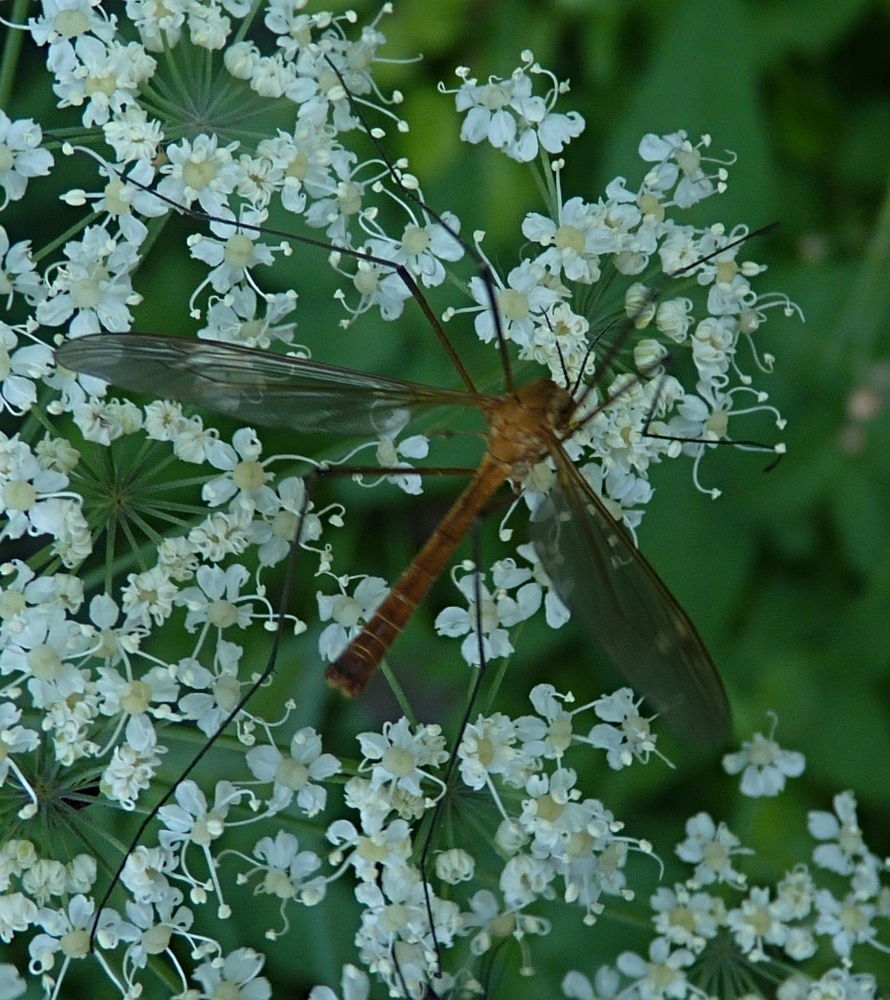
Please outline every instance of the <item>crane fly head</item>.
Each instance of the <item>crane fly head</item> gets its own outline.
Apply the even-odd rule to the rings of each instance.
[[[534,379],[520,387],[517,392],[517,399],[522,409],[550,429],[559,430],[567,426],[576,408],[577,404],[568,391],[550,379],[542,377]]]

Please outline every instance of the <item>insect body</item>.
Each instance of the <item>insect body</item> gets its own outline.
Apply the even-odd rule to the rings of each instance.
[[[140,334],[100,334],[69,341],[58,350],[59,363],[136,392],[160,385],[166,396],[266,426],[352,435],[374,433],[381,420],[402,410],[413,417],[440,407],[473,406],[486,418],[488,447],[475,476],[361,633],[327,670],[329,680],[348,695],[359,694],[423,596],[446,565],[461,538],[505,480],[522,481],[532,467],[549,456],[556,470],[554,487],[531,521],[531,535],[542,563],[561,599],[594,637],[635,689],[648,698],[676,729],[713,744],[728,736],[730,715],[725,692],[707,650],[687,615],[572,463],[562,444],[580,426],[573,397],[549,378],[536,379],[503,396],[435,388],[238,346]]]

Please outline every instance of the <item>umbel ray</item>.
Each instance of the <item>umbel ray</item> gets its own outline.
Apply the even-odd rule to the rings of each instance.
[[[706,648],[687,614],[572,462],[563,444],[614,401],[615,395],[594,404],[597,380],[563,387],[547,377],[514,386],[499,314],[492,310],[504,366],[505,394],[479,393],[408,269],[360,252],[340,250],[371,263],[394,267],[418,303],[456,366],[466,389],[441,389],[236,345],[149,334],[98,334],[67,341],[56,353],[60,364],[138,393],[162,385],[164,396],[264,426],[353,436],[373,434],[387,419],[405,413],[413,417],[454,406],[478,409],[487,424],[486,451],[473,478],[370,620],[326,671],[327,680],[349,696],[359,695],[421,599],[446,566],[461,538],[507,480],[519,486],[534,466],[548,459],[555,472],[552,489],[530,519],[530,532],[538,555],[561,600],[583,624],[634,688],[680,732],[709,743],[720,743],[728,737],[730,715],[725,691]],[[636,317],[632,315],[619,329],[597,370],[605,370],[632,334]],[[681,269],[687,274],[745,240],[745,236]],[[485,264],[479,268],[492,302],[495,296]]]

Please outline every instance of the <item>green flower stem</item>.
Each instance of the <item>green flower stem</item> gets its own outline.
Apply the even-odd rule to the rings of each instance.
[[[244,19],[238,31],[233,38],[233,43],[241,42],[245,37],[260,9],[265,4],[265,0],[254,0],[250,10]]]
[[[0,62],[0,109],[8,110],[25,33],[24,27],[20,29],[7,29],[6,37]],[[9,19],[10,23],[24,25],[29,6],[29,0],[15,0]]]
[[[412,727],[417,728],[418,722],[406,695],[396,676],[389,666],[385,659],[381,661],[380,668],[390,687],[403,713],[410,723]]]
[[[33,254],[33,259],[36,264],[75,237],[79,233],[83,231],[90,225],[100,219],[103,213],[96,211],[92,211],[85,217],[76,223],[54,240]]]

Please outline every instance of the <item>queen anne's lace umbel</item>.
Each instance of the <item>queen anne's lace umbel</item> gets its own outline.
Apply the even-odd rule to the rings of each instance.
[[[456,748],[438,727],[398,720],[358,736],[358,763],[338,760],[313,727],[292,725],[290,702],[270,719],[245,706],[231,734],[245,747],[243,771],[206,789],[184,780],[125,864],[117,893],[99,913],[107,848],[55,856],[73,838],[44,839],[30,832],[82,821],[67,803],[145,810],[178,729],[213,736],[238,704],[257,669],[246,636],[277,625],[263,575],[285,559],[301,518],[302,559],[316,568],[320,657],[334,659],[386,596],[388,581],[342,567],[334,547],[345,510],[308,505],[296,455],[265,455],[253,428],[225,436],[177,403],[119,400],[102,381],[54,366],[52,345],[95,332],[129,332],[140,297],[140,270],[179,205],[214,217],[189,238],[190,254],[207,267],[188,304],[208,342],[294,349],[296,293],[263,291],[263,272],[295,248],[258,230],[278,206],[329,242],[346,327],[370,313],[392,321],[412,297],[394,265],[404,265],[422,289],[437,289],[465,254],[458,215],[428,212],[404,163],[400,183],[364,139],[352,97],[405,128],[373,80],[383,16],[360,28],[355,14],[305,13],[303,3],[129,0],[121,18],[91,0],[45,0],[22,29],[41,50],[72,140],[64,145],[30,119],[0,118],[0,184],[6,209],[73,153],[95,167],[95,182],[63,196],[83,217],[53,252],[0,232],[0,287],[8,312],[0,328],[0,407],[23,422],[21,434],[0,437],[3,542],[32,537],[45,547],[35,559],[4,562],[0,598],[0,787],[6,820],[0,852],[0,941],[25,943],[28,966],[0,965],[0,999],[20,996],[28,977],[47,998],[64,994],[72,964],[95,962],[116,996],[137,997],[159,961],[177,997],[269,997],[262,955],[246,946],[227,952],[198,922],[206,912],[230,921],[246,890],[224,884],[220,871],[280,902],[270,941],[286,933],[305,907],[323,906],[331,882],[348,878],[362,911],[355,930],[356,961],[342,970],[341,996],[366,998],[372,974],[396,996],[475,992],[481,958],[510,936],[519,943],[524,972],[532,972],[533,939],[550,933],[540,901],[562,899],[592,925],[607,902],[632,899],[625,860],[653,849],[578,785],[577,755],[599,750],[615,771],[660,755],[655,733],[629,688],[581,705],[547,684],[530,691],[532,713],[515,719],[499,711],[473,717]],[[795,310],[784,296],[754,290],[763,266],[747,260],[746,229],[684,224],[681,212],[725,188],[728,164],[682,132],[641,139],[642,181],[616,178],[596,202],[562,193],[563,155],[585,125],[579,113],[557,108],[568,88],[526,54],[511,77],[479,83],[461,68],[454,96],[466,142],[488,143],[519,163],[536,163],[547,204],[521,224],[525,257],[504,274],[489,264],[498,322],[485,281],[473,275],[445,318],[469,314],[481,341],[494,344],[498,328],[518,355],[575,389],[596,382],[588,406],[608,401],[565,446],[615,518],[634,529],[651,494],[649,469],[664,459],[690,455],[697,487],[702,457],[747,413],[772,411],[745,366],[768,372],[751,339],[772,308]],[[835,896],[800,865],[774,889],[748,887],[737,866],[746,853],[737,837],[703,813],[690,820],[678,854],[694,868],[688,881],[651,898],[656,936],[646,958],[627,951],[595,977],[600,996],[705,996],[690,978],[712,941],[729,934],[747,960],[808,959],[823,935],[843,960],[862,941],[879,947],[872,921],[888,912],[882,865],[858,837],[853,800],[840,796],[834,814],[813,813],[814,863],[850,880],[848,895]],[[472,565],[453,570],[459,604],[439,613],[435,629],[472,665],[510,655],[514,628],[535,614],[557,629],[568,617],[529,545],[506,547],[479,584]],[[417,830],[445,792],[446,765],[454,752],[456,780],[495,811],[483,889],[471,844],[444,849],[421,871]],[[351,453],[409,494],[422,489],[413,467],[430,445],[397,414]],[[726,761],[747,794],[775,795],[804,762],[774,743],[771,732]],[[176,507],[157,500],[148,470],[177,466],[201,495]],[[238,125],[242,114],[284,107],[288,127],[247,141]],[[618,319],[583,308],[603,277],[624,281]],[[258,834],[250,854],[227,846],[229,826],[254,826]],[[825,990],[845,977],[867,998],[874,987],[845,966],[824,973]],[[116,470],[139,458],[127,489],[147,505],[126,511]],[[526,499],[533,508],[552,473],[544,465],[528,476]],[[575,971],[562,984],[566,996],[593,996],[587,977]],[[606,368],[600,362],[629,319],[637,329]],[[663,278],[690,266],[699,301]],[[686,364],[686,381],[659,366],[668,350]],[[403,214],[392,232],[383,227],[381,204]],[[656,299],[643,276],[655,269],[666,286]],[[251,40],[250,18],[261,18],[266,50]],[[139,555],[118,566],[121,533]]]

